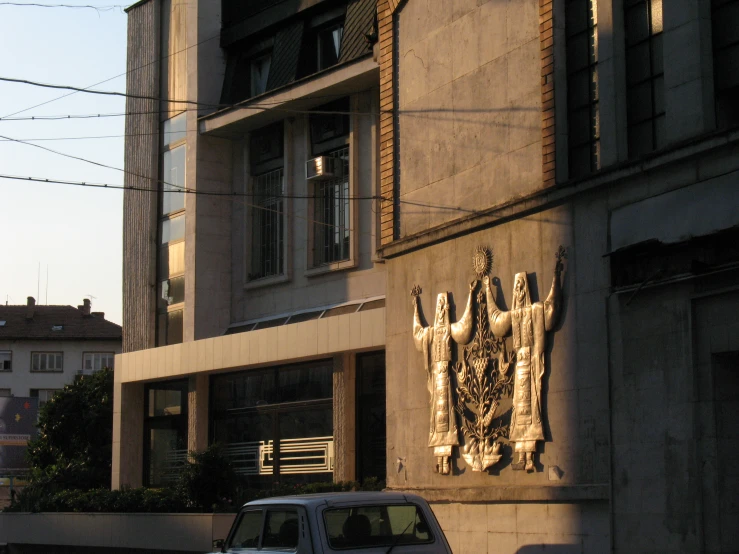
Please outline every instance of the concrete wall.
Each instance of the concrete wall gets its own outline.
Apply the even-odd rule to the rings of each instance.
[[[397,122],[397,193],[400,200],[399,239],[501,202],[513,195],[523,195],[542,187],[542,104],[539,20],[539,2],[535,0],[468,2],[429,2],[410,0],[398,9],[396,35],[398,117]]]
[[[307,115],[297,114],[288,119],[286,127],[285,172],[288,194],[303,198],[287,199],[287,279],[279,284],[270,279],[269,285],[259,287],[259,281],[249,283],[245,278],[247,254],[245,239],[250,227],[249,198],[233,202],[232,237],[231,321],[236,322],[303,309],[384,295],[385,291],[384,265],[374,259],[377,242],[377,200],[352,200],[354,244],[354,263],[347,268],[318,273],[310,267],[309,262],[314,215],[308,197],[311,193],[305,177],[305,162],[311,157]],[[353,96],[353,111],[362,113],[351,118],[351,195],[365,198],[377,195],[377,117],[370,112],[376,111],[377,90],[367,90]],[[233,167],[234,191],[246,191],[247,167],[244,157],[248,155],[247,141],[233,143]]]
[[[117,354],[121,352],[121,341],[0,341],[0,350],[10,350],[12,354],[12,372],[0,372],[0,388],[9,388],[14,396],[28,396],[31,389],[60,389],[73,381],[77,371],[83,369],[83,354],[95,352],[112,352]],[[31,371],[31,360],[33,352],[63,352],[63,372]]]
[[[142,549],[146,551],[212,552],[212,540],[225,539],[235,514],[115,514],[45,513],[41,514],[17,513],[1,513],[0,518],[0,535],[2,542],[10,545],[11,552],[30,552],[33,545],[46,545],[47,551],[54,551],[53,547],[73,546],[82,549],[96,547],[103,549]]]

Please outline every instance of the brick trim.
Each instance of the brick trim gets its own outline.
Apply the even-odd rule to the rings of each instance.
[[[553,0],[539,0],[539,26],[541,53],[541,87],[542,109],[542,174],[543,186],[547,187],[555,184],[555,108],[554,83],[553,12]]]
[[[395,172],[394,145],[395,120],[394,116],[395,102],[394,92],[396,87],[393,63],[393,50],[394,34],[393,15],[398,6],[398,0],[379,0],[377,7],[378,12],[380,83],[380,165],[381,169],[380,192],[381,196],[389,200],[382,200],[380,204],[381,217],[380,240],[381,245],[386,245],[394,240],[395,218],[394,201],[395,189],[394,176]]]

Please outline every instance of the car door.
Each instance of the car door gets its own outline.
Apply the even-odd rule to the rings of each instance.
[[[242,553],[257,552],[265,554],[280,553],[313,554],[310,542],[310,533],[305,512],[302,506],[282,505],[267,505],[263,506],[246,506],[236,519],[225,545],[223,551],[227,553]]]

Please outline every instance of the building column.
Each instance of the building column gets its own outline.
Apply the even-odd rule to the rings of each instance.
[[[114,389],[112,474],[111,472],[111,489],[116,490],[124,486],[135,488],[142,486],[143,469],[144,421],[144,383],[128,383],[114,382]]]
[[[202,452],[208,447],[209,381],[208,374],[199,373],[189,377],[188,396],[188,452]]]
[[[355,378],[356,374],[356,355],[348,353],[342,353],[333,357],[333,404],[334,468],[333,478],[335,482],[352,480],[356,478],[355,396],[356,392]]]

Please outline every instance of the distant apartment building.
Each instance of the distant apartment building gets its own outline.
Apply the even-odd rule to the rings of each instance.
[[[27,305],[0,305],[0,396],[37,397],[41,406],[66,385],[72,383],[76,375],[86,375],[105,367],[113,368],[115,355],[121,352],[121,326],[104,319],[104,312],[91,312],[91,300],[85,299],[79,307],[56,305],[37,305],[33,297],[28,297]]]
[[[196,2],[147,0],[129,7],[128,94],[167,100],[128,99],[125,183],[139,189],[124,192],[124,348],[116,369],[113,486],[160,485],[170,478],[189,450],[201,450],[215,440],[226,447],[240,473],[256,488],[279,482],[385,477],[384,419],[385,269],[375,254],[379,235],[379,68],[372,54],[376,33],[374,0],[299,2]]]

